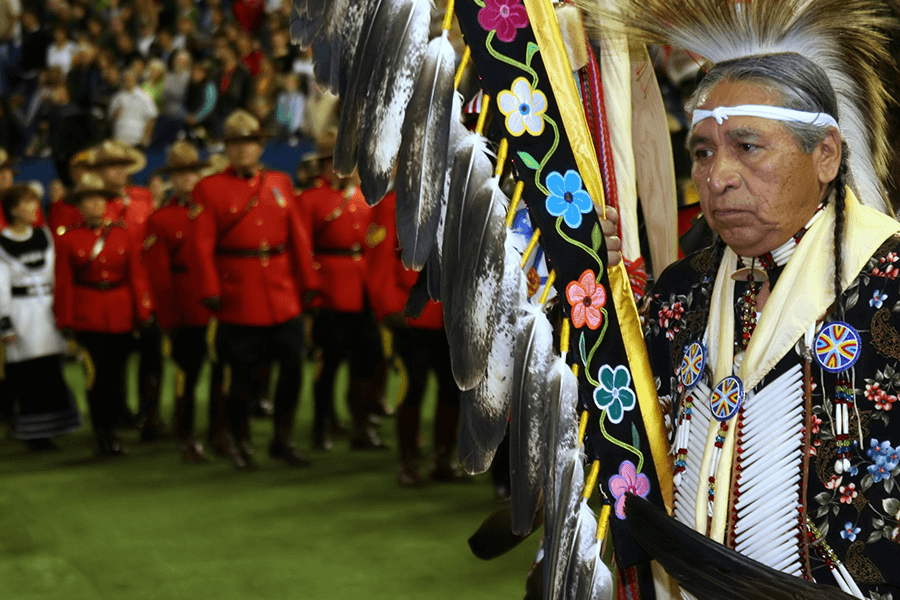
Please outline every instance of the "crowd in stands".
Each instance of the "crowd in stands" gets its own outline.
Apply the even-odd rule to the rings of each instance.
[[[122,1],[0,0],[0,145],[13,157],[52,156],[60,178],[69,186],[67,163],[76,152],[110,137],[139,148],[164,147],[185,136],[207,148],[218,149],[224,120],[236,108],[246,108],[280,137],[296,142],[307,130],[305,119],[308,95],[313,91],[311,55],[290,44],[290,1],[237,0],[152,0]]]

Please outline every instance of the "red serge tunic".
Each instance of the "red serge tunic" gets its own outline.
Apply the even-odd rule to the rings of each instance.
[[[108,202],[105,218],[112,222],[121,221],[125,223],[130,233],[138,244],[142,244],[146,236],[147,222],[153,211],[153,200],[152,193],[146,188],[138,186],[127,186],[124,195],[113,199]]]
[[[313,244],[313,268],[317,270],[322,280],[322,288],[313,302],[313,306],[341,312],[353,313],[363,311],[366,305],[367,263],[364,251],[366,234],[370,221],[370,208],[358,187],[351,193],[333,189],[327,184],[302,192],[297,199],[311,224]]]
[[[56,280],[54,310],[59,328],[106,333],[129,333],[140,323],[150,318],[152,309],[146,271],[140,259],[140,248],[120,222],[93,230],[82,224],[74,226],[57,238],[57,250],[55,272]]]
[[[411,290],[416,283],[419,273],[405,268],[401,262],[398,244],[395,214],[396,196],[392,191],[378,204],[371,209],[371,224],[366,239],[368,247],[369,275],[372,291],[372,304],[379,321],[390,314],[403,311]],[[406,318],[410,326],[422,329],[443,330],[442,310],[440,305],[430,300],[419,318]]]
[[[189,242],[192,250],[191,260],[195,262],[199,294],[202,299],[217,297],[221,298],[221,308],[215,315],[224,323],[257,326],[270,326],[286,322],[300,314],[304,292],[319,290],[319,274],[312,268],[312,251],[308,226],[304,221],[296,201],[290,179],[284,173],[260,170],[249,179],[238,177],[231,166],[226,171],[201,180],[193,190],[192,199],[205,208],[196,219],[193,239]]]
[[[164,329],[180,326],[202,327],[207,325],[212,314],[202,303],[197,285],[197,273],[191,266],[189,241],[194,233],[194,221],[204,209],[187,198],[174,198],[154,212],[147,221],[147,236],[144,241],[143,259],[147,269],[159,325]]]

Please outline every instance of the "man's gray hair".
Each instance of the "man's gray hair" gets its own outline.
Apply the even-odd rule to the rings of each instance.
[[[798,54],[790,53],[758,55],[719,63],[705,75],[686,105],[687,112],[692,112],[711,90],[724,81],[749,82],[767,89],[776,95],[779,105],[785,108],[807,112],[828,114],[839,122],[838,107],[836,96],[824,70],[814,63]],[[792,133],[801,149],[808,154],[812,152],[825,137],[829,127],[786,121],[781,123]]]

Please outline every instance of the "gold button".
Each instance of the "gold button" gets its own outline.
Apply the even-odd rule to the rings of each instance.
[[[118,253],[119,255],[123,255],[124,253],[124,249],[125,248],[122,247],[118,248]]]
[[[78,254],[79,257],[83,257],[85,255],[85,251],[84,250],[80,250],[79,249]]]
[[[99,258],[99,262],[101,263],[105,263],[106,261],[106,257],[102,256]]]
[[[257,225],[260,226],[262,225],[262,220],[257,220]]]
[[[354,212],[356,211],[356,207],[355,205],[351,205],[349,208],[349,212],[353,213]]]
[[[354,243],[351,247],[351,250],[355,252],[356,252],[360,251],[361,247],[362,246],[358,243]]]
[[[353,229],[356,230],[357,230],[361,227],[360,226],[358,223],[354,223],[353,225]]]
[[[64,226],[60,226],[56,229],[56,233],[58,236],[62,236],[66,231],[66,227]]]
[[[181,239],[183,236],[183,232],[181,231],[177,231],[175,235],[176,238]]]
[[[102,271],[101,275],[104,279],[108,278],[108,272],[106,271]]]
[[[237,211],[237,207],[231,207],[230,212],[232,213],[236,213]]]

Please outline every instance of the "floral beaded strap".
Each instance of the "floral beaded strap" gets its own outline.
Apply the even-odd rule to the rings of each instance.
[[[627,532],[623,507],[626,491],[641,495],[660,505],[671,506],[672,468],[634,300],[623,265],[608,270],[606,246],[594,207],[603,205],[603,187],[594,147],[550,0],[460,0],[456,0],[456,14],[480,81],[496,112],[486,133],[493,139],[506,139],[515,176],[524,186],[524,200],[535,228],[541,230],[541,244],[556,274],[555,285],[572,328],[569,355],[577,365],[582,402],[579,410],[587,412],[588,460],[600,462],[598,482],[606,502],[615,506],[612,530],[618,563],[626,566],[644,556]]]

